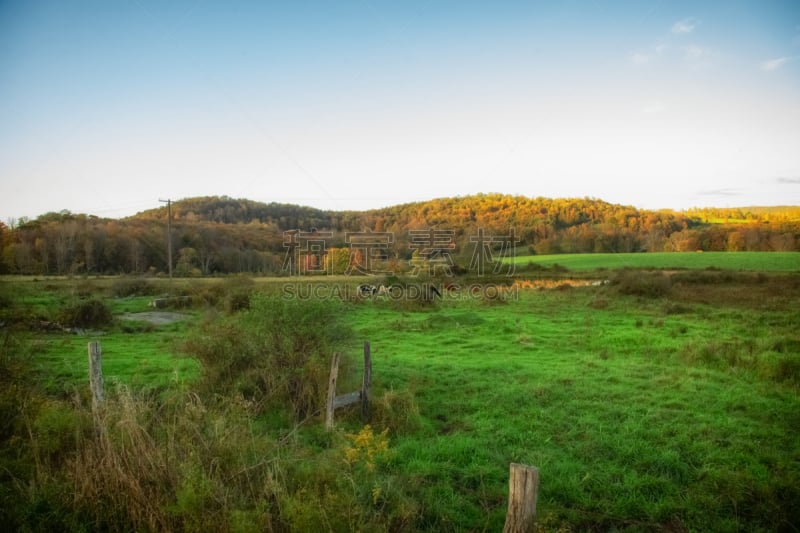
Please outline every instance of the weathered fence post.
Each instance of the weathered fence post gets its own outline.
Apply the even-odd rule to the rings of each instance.
[[[89,376],[90,386],[92,397],[92,409],[96,426],[99,424],[99,417],[104,401],[104,386],[102,370],[102,355],[100,343],[97,341],[88,342]]]
[[[539,473],[537,468],[521,464],[511,463],[510,467],[509,490],[509,504],[503,533],[526,533],[532,531],[535,523],[539,480]]]
[[[364,343],[364,373],[362,382],[361,397],[361,414],[362,420],[365,424],[370,421],[370,411],[369,402],[371,387],[371,353],[369,340]]]
[[[336,383],[338,376],[338,367],[341,355],[338,352],[334,354],[331,367],[326,405],[326,430],[331,431],[334,426],[334,412],[336,408],[342,407],[360,402],[361,408],[361,416],[364,423],[368,423],[370,416],[369,400],[371,392],[371,374],[372,370],[370,345],[368,341],[364,343],[364,372],[361,389],[356,391],[336,396]]]
[[[326,430],[330,431],[333,427],[334,402],[336,397],[336,383],[338,376],[338,368],[340,357],[340,353],[336,352],[333,356],[329,380],[328,391],[328,395],[326,405]]]

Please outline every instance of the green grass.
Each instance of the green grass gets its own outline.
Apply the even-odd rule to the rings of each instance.
[[[584,271],[602,269],[641,268],[678,269],[701,269],[712,268],[769,272],[800,272],[800,252],[794,252],[663,252],[652,253],[619,253],[536,255],[522,255],[511,258],[519,268],[531,264],[547,267],[557,264],[574,271]]]
[[[694,304],[675,314],[662,301],[644,302],[614,296],[603,310],[592,306],[597,289],[522,293],[519,301],[491,307],[473,303],[447,306],[435,312],[399,314],[380,305],[355,309],[353,319],[363,337],[372,340],[374,382],[380,387],[414,390],[425,427],[417,434],[397,436],[392,443],[397,453],[393,467],[414,481],[420,501],[426,502],[422,522],[426,528],[441,530],[501,529],[503,522],[508,463],[520,462],[541,468],[540,512],[554,522],[585,528],[628,528],[650,530],[680,523],[692,530],[750,529],[755,524],[770,524],[768,516],[784,497],[798,498],[800,446],[795,438],[800,422],[800,403],[795,386],[771,378],[746,359],[751,351],[763,358],[774,356],[775,339],[800,340],[792,325],[800,316],[785,317],[785,311],[754,313]],[[695,346],[708,347],[708,360],[699,360],[692,355]]]
[[[363,339],[371,342],[373,361],[373,396],[377,402],[398,392],[410,395],[420,414],[415,424],[392,415],[383,419],[389,429],[390,457],[380,465],[380,486],[389,494],[402,493],[415,513],[404,530],[451,531],[496,531],[502,529],[507,503],[508,466],[512,461],[540,468],[539,514],[543,529],[661,531],[795,530],[800,526],[800,443],[797,432],[800,427],[800,278],[796,275],[737,275],[705,271],[676,274],[661,297],[626,296],[614,285],[556,290],[522,290],[503,304],[466,298],[422,308],[379,299],[345,304],[342,315],[358,337],[341,348],[356,361]],[[180,342],[193,332],[190,322],[161,326],[116,322],[105,335],[98,337],[36,333],[32,354],[46,377],[47,391],[68,397],[87,388],[87,341],[101,340],[106,382],[118,381],[139,388],[162,388],[174,381],[191,382],[200,372],[196,361],[178,356]],[[295,487],[290,472],[317,469],[337,437],[323,436],[320,419],[297,430],[297,440],[309,448],[286,461],[286,487]],[[667,257],[714,258],[716,254],[645,254],[596,256],[548,256],[573,269],[563,258],[593,257],[607,269],[611,258]],[[114,314],[147,310],[147,297],[109,298]],[[355,433],[361,426],[356,407],[337,411],[337,427]],[[42,308],[63,301],[56,293],[31,291],[24,298]],[[274,436],[287,431],[269,426],[283,418],[270,412],[251,424]],[[297,502],[308,502],[314,490],[307,475],[298,482]],[[319,477],[330,480],[341,464],[322,465]],[[731,257],[799,257],[791,254],[724,254]],[[261,283],[271,293],[280,293],[278,280]],[[749,270],[743,258],[728,268]],[[342,378],[343,389],[353,384]]]
[[[40,281],[5,277],[0,283],[1,292],[12,305],[4,309],[0,319],[23,331],[30,344],[30,350],[36,366],[40,370],[46,390],[53,394],[69,396],[73,391],[84,389],[88,379],[88,342],[99,341],[102,347],[104,377],[109,386],[119,383],[139,388],[163,388],[174,381],[192,381],[199,374],[199,364],[190,358],[176,357],[178,344],[188,331],[189,321],[157,326],[144,322],[119,319],[121,314],[152,311],[148,304],[153,298],[149,296],[112,297],[108,293],[118,280],[105,278],[101,279],[52,280]],[[102,298],[114,315],[113,324],[99,328],[89,328],[76,334],[42,330],[42,324],[55,324],[60,318],[60,310],[71,302],[88,297]],[[189,318],[197,313],[188,313]]]
[[[185,334],[186,325],[179,323],[157,326],[135,321],[126,321],[118,326],[122,330],[100,335],[73,335],[51,334],[40,336],[34,343],[34,353],[38,367],[44,371],[46,389],[54,393],[69,393],[83,388],[88,382],[88,342],[99,341],[102,349],[104,381],[110,386],[118,383],[140,388],[163,388],[175,381],[186,382],[194,380],[199,372],[199,365],[192,358],[176,357],[177,343]]]

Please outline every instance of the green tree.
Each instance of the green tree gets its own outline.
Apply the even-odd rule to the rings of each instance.
[[[324,260],[325,262],[324,267],[326,272],[330,274],[344,274],[346,271],[349,264],[350,254],[350,248],[328,248]]]

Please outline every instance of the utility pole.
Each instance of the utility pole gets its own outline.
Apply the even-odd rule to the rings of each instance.
[[[167,229],[168,267],[169,278],[171,283],[172,277],[173,265],[172,256],[172,248],[171,225],[171,199],[164,200],[160,198],[158,202],[167,203],[168,212]]]

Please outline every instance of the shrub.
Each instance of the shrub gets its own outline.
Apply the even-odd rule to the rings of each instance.
[[[111,310],[107,304],[101,300],[96,298],[73,301],[60,310],[59,321],[66,326],[85,328],[98,327],[106,326],[112,322],[112,314]]]
[[[88,298],[97,295],[102,289],[96,284],[86,279],[84,279],[74,283],[72,287],[72,291],[75,296],[82,298]]]
[[[224,302],[225,310],[230,313],[246,310],[250,307],[250,300],[251,296],[250,292],[240,291],[242,292],[237,292],[227,295]]]
[[[115,281],[111,288],[112,293],[114,296],[122,298],[132,296],[151,296],[159,293],[158,287],[157,287],[147,280],[143,278],[122,278],[116,281]]]
[[[617,291],[622,294],[631,295],[647,298],[657,298],[665,296],[671,291],[671,279],[666,275],[660,272],[647,272],[624,270],[618,273],[611,281],[611,284],[616,287]]]
[[[196,304],[216,307],[222,302],[225,296],[225,290],[222,284],[215,282],[210,282],[207,280],[198,280],[190,283],[180,291],[182,296],[191,298]]]
[[[223,284],[223,303],[225,311],[232,313],[245,310],[250,308],[251,298],[255,290],[255,283],[250,277],[236,277],[225,281]]]
[[[250,277],[242,276],[226,278],[220,282],[205,280],[199,280],[191,283],[182,290],[182,295],[190,298],[194,304],[220,308],[230,313],[239,311],[249,308],[251,296],[255,290],[255,283]]]
[[[342,305],[331,301],[303,300],[286,300],[258,295],[253,298],[250,308],[235,317],[215,318],[212,322],[202,325],[197,335],[185,345],[185,350],[203,363],[204,387],[217,393],[233,392],[262,405],[270,401],[287,405],[298,418],[304,418],[318,411],[324,404],[331,357],[334,351],[340,350],[349,333],[339,320]]]

